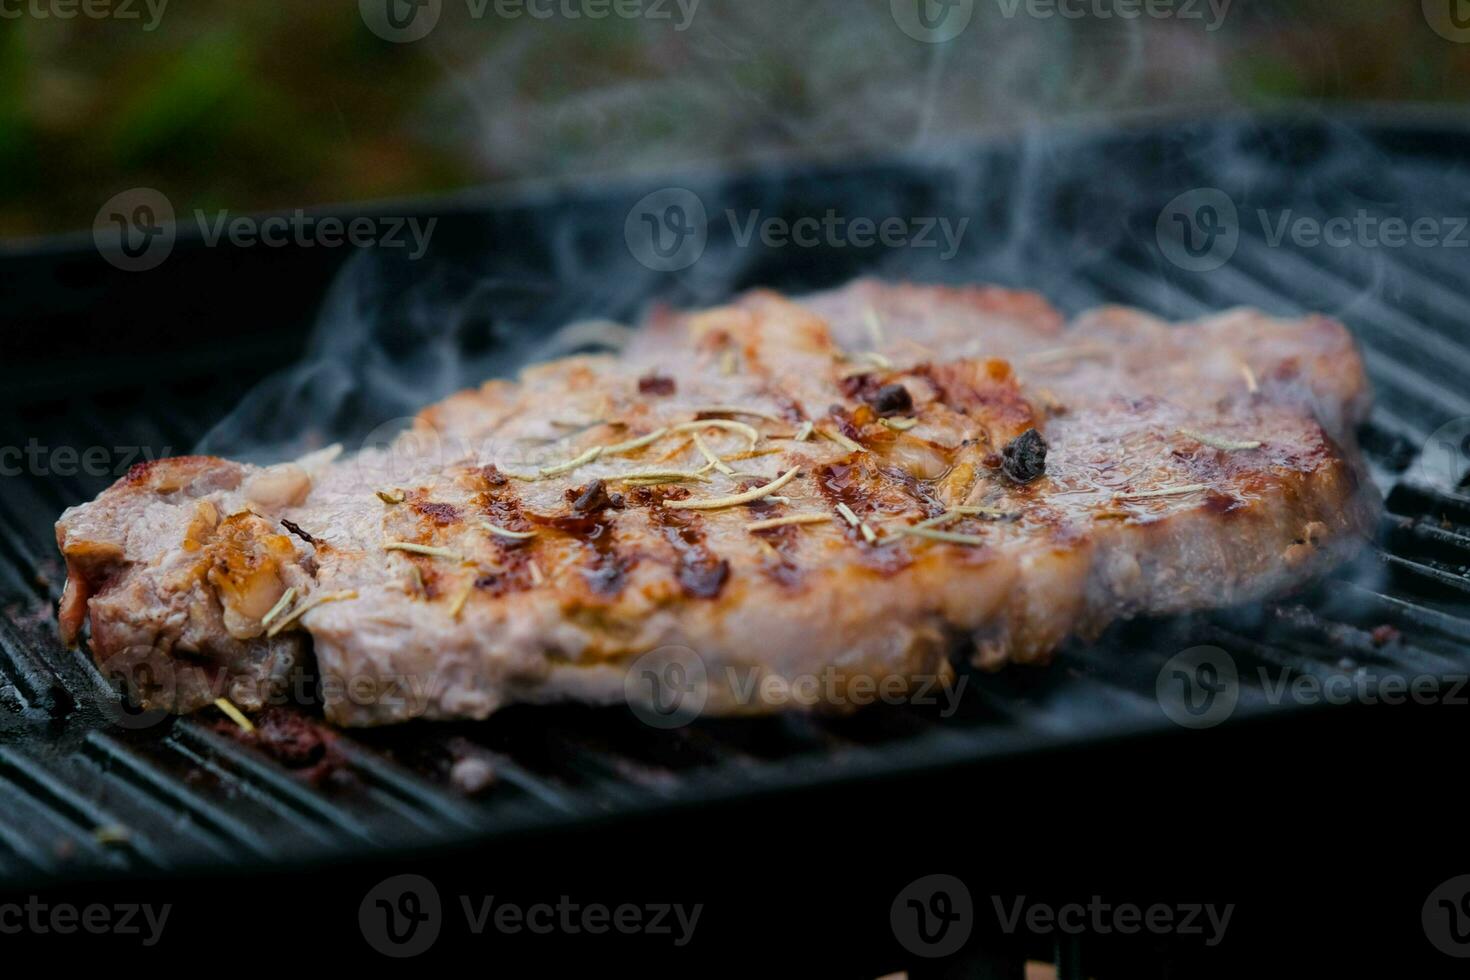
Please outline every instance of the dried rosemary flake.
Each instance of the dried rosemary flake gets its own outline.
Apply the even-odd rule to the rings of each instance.
[[[855,528],[860,526],[862,521],[848,505],[839,501],[836,505],[836,509],[841,516],[846,520],[849,525]]]
[[[747,424],[731,420],[719,419],[707,419],[683,423],[674,426],[670,429],[671,433],[687,432],[696,433],[707,428],[716,428],[737,433],[744,436],[749,442],[752,448],[758,443],[761,437],[759,431]]]
[[[734,350],[726,350],[722,355],[720,367],[721,373],[726,376],[734,375],[738,369],[738,359]]]
[[[358,598],[358,593],[354,590],[317,594],[296,605],[291,611],[273,625],[267,632],[267,637],[273,637],[311,610],[324,603]]]
[[[1117,492],[1112,496],[1114,500],[1129,500],[1144,499],[1191,494],[1209,489],[1207,485],[1201,484],[1187,484],[1161,488],[1149,491]]]
[[[673,469],[667,470],[645,470],[610,476],[605,478],[612,481],[635,485],[652,485],[661,483],[694,482],[709,482],[704,474],[711,468],[707,465],[699,471],[690,471]]]
[[[125,826],[117,824],[98,826],[93,831],[93,838],[96,843],[102,846],[125,846],[132,842],[132,832]],[[244,719],[245,731],[254,732],[254,726],[250,724],[249,719]]]
[[[566,461],[552,466],[539,469],[537,474],[541,478],[547,478],[567,473],[596,460],[605,450],[603,446],[594,446],[575,458]]]
[[[669,433],[668,428],[664,427],[655,430],[641,437],[604,447],[602,451],[604,455],[620,455],[638,450],[654,443]]]
[[[242,713],[238,707],[225,697],[219,697],[214,702],[215,706],[242,730],[248,733],[254,733],[256,728],[249,718]]]
[[[751,532],[796,525],[805,525],[830,522],[831,515],[823,513],[805,513],[792,515],[753,522],[745,525],[745,530]]]
[[[375,492],[377,497],[387,505],[397,505],[403,503],[407,497],[401,491],[393,492],[379,490]]]
[[[474,581],[470,580],[456,595],[450,607],[450,614],[453,619],[458,620],[462,611],[474,589]]]
[[[1048,349],[1023,355],[1021,359],[1025,364],[1041,364],[1053,362],[1098,357],[1109,353],[1109,348],[1096,344],[1084,344],[1074,346]]]
[[[860,532],[867,543],[871,545],[877,543],[878,539],[876,534],[870,526],[866,523],[861,523],[858,527]]]
[[[1249,364],[1242,362],[1240,365],[1241,372],[1244,378],[1248,392],[1254,394],[1258,392],[1259,386],[1255,373]]]
[[[1181,428],[1178,433],[1209,447],[1224,451],[1231,451],[1252,450],[1260,448],[1262,443],[1256,440],[1239,441],[1186,428]]]
[[[536,537],[536,532],[517,532],[499,526],[489,522],[480,522],[479,526],[491,534],[500,537],[513,540],[528,540]]]
[[[545,581],[545,577],[538,563],[533,559],[527,563],[530,573],[533,585],[538,586],[542,585]]]
[[[977,535],[948,532],[931,527],[909,526],[900,526],[893,529],[893,533],[948,543],[976,546],[983,546],[989,543],[985,539]]]
[[[399,551],[446,559],[451,561],[462,562],[466,560],[464,556],[449,549],[399,541],[389,541],[383,544],[384,551]]]
[[[272,608],[262,617],[260,624],[262,628],[267,628],[280,615],[290,608],[297,596],[297,591],[296,587],[289,587],[282,595]]]
[[[913,418],[879,418],[879,423],[892,430],[902,432],[907,431],[913,428],[918,424],[918,420]]]
[[[814,424],[810,421],[804,421],[794,437],[796,442],[803,442],[808,440],[814,432]]]
[[[778,454],[782,451],[778,448],[771,448],[762,450],[752,450],[739,453],[725,455],[720,457],[721,461],[726,462],[734,462]]]
[[[800,467],[793,467],[784,474],[768,484],[737,495],[701,500],[683,500],[666,502],[664,506],[673,509],[717,509],[741,505],[758,500],[775,492],[793,480],[799,472]]]
[[[761,410],[746,408],[738,405],[722,404],[697,406],[690,410],[697,414],[722,415],[740,415],[757,418],[774,422],[784,422],[783,418],[772,413]]]
[[[865,448],[853,440],[838,432],[830,431],[824,428],[815,428],[815,432],[825,438],[841,446],[849,452],[866,452]]]
[[[700,434],[696,431],[691,435],[695,446],[700,453],[716,471],[728,476],[734,474],[734,470],[724,462],[712,450]]]
[[[868,351],[858,354],[859,357],[866,360],[871,364],[882,370],[891,370],[893,366],[892,362],[882,354],[875,351]]]
[[[864,313],[864,321],[875,347],[885,346],[886,341],[882,321],[876,311],[871,307],[866,307]]]

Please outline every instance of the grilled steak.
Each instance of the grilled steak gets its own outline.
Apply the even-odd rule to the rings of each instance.
[[[92,652],[103,669],[143,678],[139,698],[185,712],[224,696],[249,709],[276,695],[310,640],[322,673],[327,717],[344,725],[374,725],[413,718],[482,718],[511,701],[621,701],[631,663],[698,662],[698,694],[708,713],[739,714],[787,706],[838,707],[948,675],[957,648],[985,666],[1042,662],[1069,634],[1091,635],[1118,617],[1236,604],[1296,586],[1352,553],[1375,518],[1377,498],[1360,474],[1351,435],[1370,399],[1360,360],[1345,329],[1321,317],[1286,322],[1243,310],[1176,327],[1129,309],[1097,310],[1070,325],[1038,296],[1001,290],[858,284],[796,303],[766,292],[702,313],[657,312],[621,356],[561,359],[430,406],[393,446],[334,460],[326,454],[266,469],[203,456],[142,464],[93,502],[66,511],[56,528],[70,574],[59,618],[70,642],[90,615]]]

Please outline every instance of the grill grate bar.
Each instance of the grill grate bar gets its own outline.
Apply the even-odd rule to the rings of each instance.
[[[1463,569],[1459,571],[1449,568],[1441,567],[1440,563],[1430,560],[1418,561],[1379,550],[1378,555],[1381,561],[1396,569],[1400,569],[1420,578],[1462,593],[1470,594],[1470,580],[1465,577]]]
[[[35,760],[20,752],[0,746],[0,797],[9,795],[12,808],[25,807],[43,818],[42,822],[54,828],[58,834],[53,843],[59,846],[64,839],[69,846],[86,853],[94,863],[117,867],[129,867],[140,863],[144,856],[131,841],[115,846],[104,846],[95,835],[99,828],[121,825],[119,821],[109,812],[97,806],[63,783]],[[10,793],[3,792],[8,785]]]
[[[326,845],[341,845],[345,838],[364,843],[378,843],[373,832],[358,819],[330,802],[326,796],[310,792],[290,777],[252,756],[230,741],[208,730],[197,719],[185,718],[176,721],[169,736],[172,746],[199,766],[215,774],[234,792],[260,804],[276,822]]]
[[[155,811],[154,817],[177,827],[178,814],[188,814],[197,839],[222,856],[227,856],[235,849],[243,849],[262,858],[278,855],[277,849],[263,836],[222,807],[214,804],[167,775],[164,768],[141,756],[102,732],[94,731],[87,736],[84,752],[110,779],[130,787]]]

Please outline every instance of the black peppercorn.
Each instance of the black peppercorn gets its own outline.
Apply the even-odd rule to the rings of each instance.
[[[1002,470],[1012,480],[1018,483],[1028,483],[1044,475],[1048,447],[1042,436],[1034,428],[1026,430],[1002,448]]]

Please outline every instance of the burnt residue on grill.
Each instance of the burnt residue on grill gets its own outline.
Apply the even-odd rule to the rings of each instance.
[[[221,717],[213,723],[215,731],[262,752],[303,780],[314,786],[350,784],[352,777],[345,758],[336,744],[339,734],[319,719],[303,711],[279,706],[268,706],[252,717],[253,731],[247,731],[231,720]]]

